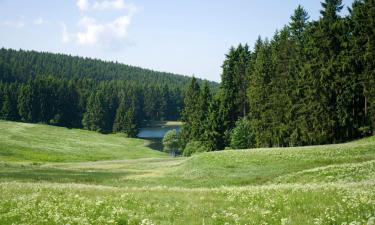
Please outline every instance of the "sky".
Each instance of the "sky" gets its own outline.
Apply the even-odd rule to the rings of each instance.
[[[263,0],[125,0],[0,0],[0,47],[68,54],[119,62],[135,66],[197,77],[214,81],[220,81],[221,72],[221,66],[230,47],[243,43],[248,43],[252,48],[258,36],[267,37],[272,37],[276,30],[288,24],[295,8],[300,4],[309,12],[311,19],[319,19],[320,0],[289,0],[285,1]],[[343,0],[344,6],[350,6],[354,0]],[[346,8],[343,13],[347,12]]]

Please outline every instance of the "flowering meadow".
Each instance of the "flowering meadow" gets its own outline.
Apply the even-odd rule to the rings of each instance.
[[[30,134],[22,136],[22,125],[8,123],[15,128],[0,137],[0,225],[23,224],[21,225],[78,224],[138,224],[142,225],[161,224],[181,225],[192,224],[202,225],[227,224],[283,224],[293,224],[298,225],[313,224],[366,225],[375,224],[375,137],[343,144],[293,148],[253,149],[237,151],[233,150],[195,155],[189,158],[170,158],[162,154],[151,154],[148,158],[146,144],[140,140],[127,140],[134,144],[134,150],[125,147],[123,157],[116,137],[106,136],[90,137],[90,132],[84,132],[92,142],[99,141],[101,146],[116,148],[115,152],[120,161],[113,158],[102,149],[92,147],[94,162],[87,156],[78,161],[77,156],[91,150],[83,141],[74,143],[78,153],[64,155],[64,148],[74,151],[60,140],[58,159],[46,157],[55,151]],[[58,141],[58,135],[73,139],[80,131],[55,128],[50,129],[46,126],[34,125],[35,133],[46,131],[52,141]],[[33,147],[32,156],[27,156],[27,144]],[[17,135],[17,140],[11,139],[12,135]]]

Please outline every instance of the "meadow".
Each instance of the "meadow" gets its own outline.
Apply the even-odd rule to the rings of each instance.
[[[147,147],[150,143],[146,140],[126,138],[120,135],[104,135],[88,131],[41,125],[0,121],[0,224],[256,224],[375,224],[375,136],[343,144],[289,148],[234,150],[198,154],[188,158],[181,157],[173,158],[161,152],[154,151]]]

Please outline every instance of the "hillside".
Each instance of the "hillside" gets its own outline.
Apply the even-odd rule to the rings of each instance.
[[[148,157],[166,157],[164,153],[153,151],[146,147],[148,141],[139,139],[125,138],[124,135],[119,134],[103,135],[95,132],[76,129],[71,129],[37,124],[19,123],[4,121],[0,121],[0,161],[27,162],[33,163],[56,162],[89,161],[123,159],[132,159]]]
[[[44,52],[17,50],[0,48],[0,80],[4,82],[25,82],[30,78],[40,75],[51,75],[58,78],[75,79],[81,79],[85,78],[102,81],[117,80],[122,80],[130,82],[135,82],[139,84],[150,83],[159,84],[172,83],[180,87],[187,85],[191,78],[189,76],[151,70],[120,63],[82,57]],[[211,85],[217,87],[218,83],[210,82]]]
[[[129,136],[135,137],[139,127],[152,121],[167,120],[179,120],[181,111],[184,107],[185,87],[191,82],[191,77],[149,70],[117,63],[60,54],[44,53],[32,51],[14,50],[1,48],[0,53],[0,119],[33,123],[42,123],[67,127],[82,128],[103,133],[125,133]],[[215,92],[219,88],[217,83],[195,79],[201,84],[205,84]]]
[[[0,224],[8,224],[37,223],[43,220],[45,224],[60,224],[64,223],[83,224],[260,224],[350,224],[370,224],[374,221],[375,195],[373,191],[375,187],[375,139],[372,137],[344,144],[286,148],[239,150],[204,153],[188,158],[170,158],[162,153],[152,151],[147,148],[143,140],[127,139],[120,135],[105,135],[87,131],[46,126],[2,121],[0,125],[0,192]]]

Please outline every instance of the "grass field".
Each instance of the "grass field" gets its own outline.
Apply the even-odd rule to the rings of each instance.
[[[118,135],[103,135],[87,131],[47,126],[0,121],[0,224],[297,224],[375,224],[375,136],[345,144],[292,148],[281,148],[225,151],[199,154],[189,158],[171,158],[164,154],[147,148],[147,141],[138,139],[128,139]]]

